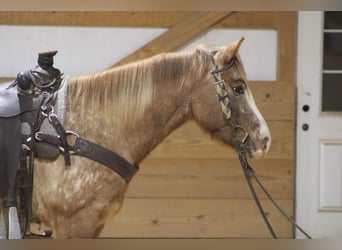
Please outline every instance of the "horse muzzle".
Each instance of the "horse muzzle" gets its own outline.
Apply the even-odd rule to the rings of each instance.
[[[266,136],[262,138],[259,143],[256,143],[252,146],[250,156],[251,154],[251,158],[255,158],[256,159],[265,157],[265,156],[268,152],[270,148],[271,144],[271,140],[270,136]]]
[[[268,136],[262,137],[264,138],[260,140],[260,139],[255,142],[254,142],[250,136],[247,136],[245,140],[244,141],[238,140],[237,143],[237,149],[239,152],[244,154],[250,158],[258,159],[261,158],[265,157],[269,150],[271,145],[271,138]]]

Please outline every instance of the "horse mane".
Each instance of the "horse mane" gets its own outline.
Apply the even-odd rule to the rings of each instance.
[[[93,111],[102,113],[102,117],[111,117],[115,116],[122,124],[134,124],[143,116],[146,109],[153,101],[156,92],[157,84],[163,84],[170,83],[174,84],[175,91],[181,91],[187,83],[200,78],[204,69],[208,68],[209,58],[209,52],[203,49],[195,48],[184,51],[160,54],[156,56],[133,63],[85,76],[81,76],[70,78],[68,90],[68,99],[69,105],[78,106],[80,112],[89,112]]]

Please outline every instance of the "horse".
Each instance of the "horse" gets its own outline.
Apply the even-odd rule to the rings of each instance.
[[[246,79],[246,74],[238,50],[244,38],[240,38],[227,46],[217,47],[203,45],[182,51],[158,54],[152,57],[85,76],[74,76],[69,79],[65,121],[66,128],[115,152],[130,163],[137,166],[156,146],[174,130],[189,120],[195,120],[203,130],[210,134],[214,140],[218,140],[230,147],[237,148],[236,141],[243,141],[249,157],[258,158],[265,156],[271,146],[271,136],[267,125],[256,105]],[[107,220],[111,218],[120,210],[129,184],[117,173],[96,162],[81,156],[71,155],[71,166],[66,167],[62,155],[53,161],[36,158],[34,176],[34,195],[38,204],[37,213],[43,224],[49,226],[53,232],[53,237],[57,239],[76,238],[95,238],[99,236]],[[218,82],[223,82],[225,95],[220,97],[214,85]]]

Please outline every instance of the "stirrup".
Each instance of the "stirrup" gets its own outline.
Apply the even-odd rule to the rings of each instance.
[[[6,220],[7,218],[5,218],[6,214],[2,208],[0,215],[0,239],[22,239],[22,235],[18,216],[17,208],[12,206],[13,207],[9,207],[8,211],[8,233],[7,235]]]
[[[18,215],[16,207],[10,207],[8,210],[8,234],[7,236],[6,220],[4,211],[2,208],[0,215],[0,239],[21,239],[22,237]]]
[[[16,207],[10,207],[9,210],[9,226],[8,239],[21,239],[21,232],[19,220],[18,216],[18,212]]]

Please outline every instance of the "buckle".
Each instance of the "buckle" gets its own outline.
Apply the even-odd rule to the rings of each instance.
[[[75,149],[75,147],[79,141],[80,140],[80,136],[76,133],[73,131],[67,130],[66,129],[65,134],[69,148],[69,152],[70,154],[74,154],[76,153],[74,149]],[[64,153],[65,151],[63,147],[61,146],[59,146],[59,149]],[[70,139],[71,135],[74,138]]]

